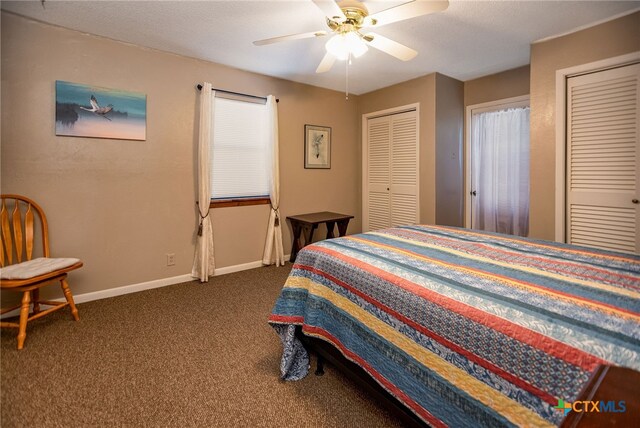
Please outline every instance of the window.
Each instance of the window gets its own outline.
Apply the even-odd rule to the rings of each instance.
[[[268,136],[269,131],[266,105],[265,103],[224,98],[217,96],[214,100],[213,137],[212,150],[210,149],[212,206],[230,206],[269,203],[270,184],[272,163],[271,158],[272,151]]]

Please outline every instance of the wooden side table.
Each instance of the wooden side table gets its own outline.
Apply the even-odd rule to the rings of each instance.
[[[291,216],[287,217],[291,224],[293,232],[293,240],[290,261],[294,262],[300,249],[313,242],[313,235],[319,224],[325,223],[327,227],[327,234],[326,239],[334,238],[334,227],[337,223],[340,238],[346,234],[349,221],[355,216],[341,214],[332,212],[317,212],[307,214]],[[301,241],[304,237],[304,243]]]

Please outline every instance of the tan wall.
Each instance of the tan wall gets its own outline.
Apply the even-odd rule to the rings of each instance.
[[[24,194],[39,202],[49,215],[53,255],[80,257],[86,266],[71,276],[74,292],[80,294],[190,273],[194,250],[194,230],[196,225],[195,194],[196,130],[198,95],[195,84],[209,80],[217,87],[254,94],[275,94],[279,99],[281,210],[283,216],[321,210],[331,210],[355,215],[348,233],[360,232],[360,146],[357,133],[356,96],[347,101],[341,93],[242,71],[216,64],[139,47],[39,23],[3,12],[1,27],[2,92],[1,191]],[[147,140],[142,142],[55,136],[54,126],[55,80],[62,80],[147,93]],[[268,206],[212,209],[217,267],[253,262],[261,259],[268,217]],[[332,166],[330,170],[304,170],[303,165],[303,130],[306,123],[332,127]],[[285,254],[291,249],[289,224],[284,229]],[[166,267],[166,253],[176,253],[176,266]]]
[[[464,188],[463,141],[464,115],[464,84],[460,81],[438,73],[436,77],[436,223],[440,225],[456,226],[460,227],[464,226],[463,197]]]
[[[527,65],[521,67],[490,75],[464,82],[464,103],[465,107],[472,105],[524,95],[528,95],[530,90],[530,67]]]
[[[420,103],[420,127],[419,132],[420,156],[420,222],[426,224],[435,224],[435,170],[436,164],[435,159],[436,139],[435,116],[436,90],[436,73],[428,75],[359,96],[358,128],[361,128],[361,118],[363,114],[375,112],[415,103]]]
[[[556,71],[562,69],[621,55],[640,50],[640,11],[630,15],[568,35],[547,41],[533,44],[531,48],[531,178],[530,236],[538,238],[554,240],[555,228],[555,163],[556,97],[555,88]]]

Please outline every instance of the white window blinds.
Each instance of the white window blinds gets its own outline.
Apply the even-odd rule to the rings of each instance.
[[[216,97],[214,102],[213,139],[211,154],[211,191],[213,199],[239,198],[265,196],[269,195],[271,171],[271,149],[268,142],[267,115],[267,107],[263,104]]]

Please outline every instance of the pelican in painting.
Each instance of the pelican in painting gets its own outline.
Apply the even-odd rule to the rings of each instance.
[[[92,112],[106,119],[111,121],[110,117],[104,116],[108,113],[112,111],[113,106],[110,104],[105,107],[100,107],[94,95],[91,95],[90,102],[92,108],[88,108],[80,106],[80,108],[86,111]]]

